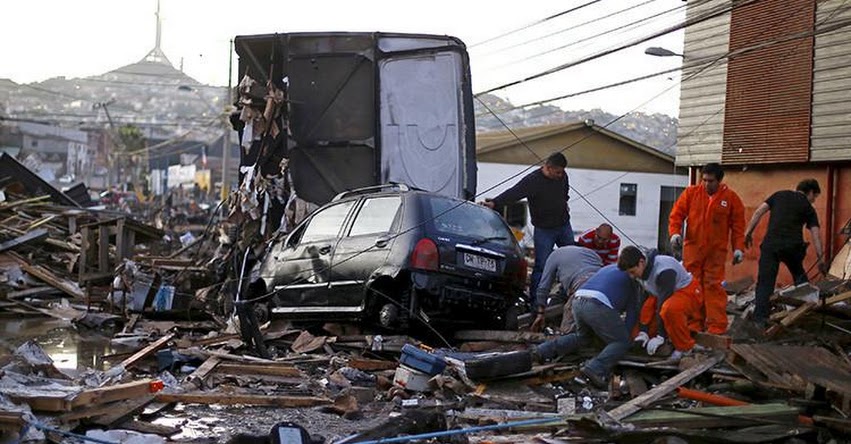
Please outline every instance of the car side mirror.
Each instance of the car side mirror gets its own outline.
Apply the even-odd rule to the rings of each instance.
[[[377,238],[375,242],[375,246],[379,248],[383,248],[387,246],[392,238],[389,236],[382,236],[378,238]]]

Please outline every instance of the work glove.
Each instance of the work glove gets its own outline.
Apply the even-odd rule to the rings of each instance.
[[[650,339],[648,334],[647,333],[642,331],[633,339],[634,343],[639,343],[642,348],[646,347],[647,343]]]
[[[737,249],[737,250],[734,251],[733,256],[733,266],[742,262],[744,258],[744,254],[743,251]]]
[[[647,342],[646,347],[647,354],[651,356],[654,355],[661,345],[663,345],[665,341],[665,338],[658,335],[651,339]]]
[[[670,241],[671,247],[674,249],[681,249],[683,245],[682,238],[683,237],[679,234],[675,234],[671,236]]]

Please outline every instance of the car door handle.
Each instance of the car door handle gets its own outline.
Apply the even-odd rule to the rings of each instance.
[[[325,245],[327,246],[324,246],[319,249],[319,253],[323,255],[326,254],[330,253],[331,249],[331,246],[329,245]]]
[[[390,238],[385,237],[381,237],[377,239],[376,238],[375,245],[376,247],[381,248],[385,247],[389,244]]]

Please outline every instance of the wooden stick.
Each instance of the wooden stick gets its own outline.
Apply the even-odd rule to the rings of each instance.
[[[172,403],[176,402],[202,404],[237,405],[235,404],[262,406],[293,407],[309,407],[328,404],[332,402],[330,399],[317,397],[303,396],[273,396],[246,394],[218,393],[162,393],[156,395],[156,400],[160,402]]]
[[[130,357],[126,359],[119,364],[126,370],[133,366],[141,360],[166,345],[169,341],[175,337],[175,333],[169,333],[161,338],[135,353]]]
[[[720,362],[724,360],[724,355],[719,353],[704,360],[684,371],[669,379],[640,396],[608,412],[613,418],[620,421],[639,411],[668,394],[672,392],[682,385],[690,381],[696,377],[710,369]]]

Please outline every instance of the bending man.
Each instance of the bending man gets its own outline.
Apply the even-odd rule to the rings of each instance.
[[[629,276],[613,264],[602,268],[582,285],[576,293],[573,305],[573,312],[577,327],[575,332],[538,345],[532,352],[534,360],[540,362],[575,352],[582,347],[590,345],[594,337],[601,339],[606,345],[599,354],[584,364],[580,370],[591,383],[600,388],[606,387],[608,378],[616,363],[624,356],[631,346],[630,332],[637,321],[639,310],[639,287]],[[621,313],[625,313],[625,319],[621,319]]]
[[[557,277],[566,296],[563,318],[561,328],[562,332],[567,333],[571,332],[575,326],[572,309],[573,296],[577,289],[602,267],[599,256],[592,250],[577,246],[565,246],[557,249],[550,255],[545,264],[541,280],[535,296],[535,310],[537,315],[531,327],[531,331],[541,331],[545,323],[544,313],[552,285]]]
[[[628,246],[621,252],[618,262],[618,267],[640,282],[647,292],[653,296],[648,298],[642,310],[640,332],[634,340],[645,345],[648,355],[654,355],[660,346],[669,338],[675,350],[670,358],[677,359],[699,347],[692,337],[692,332],[700,331],[702,298],[700,285],[674,257],[659,254],[653,249],[646,257],[636,246]],[[650,340],[648,333],[655,322],[657,332],[655,337]],[[652,316],[644,316],[649,311]]]

